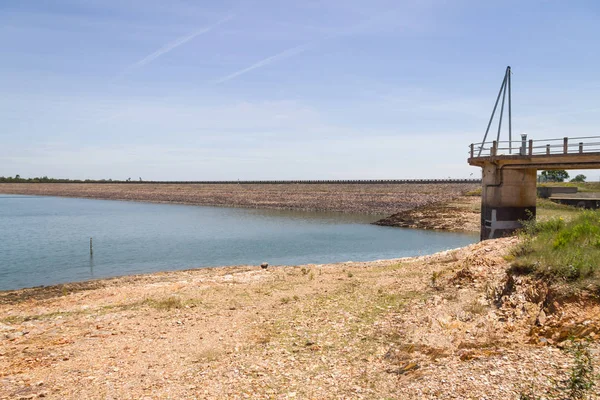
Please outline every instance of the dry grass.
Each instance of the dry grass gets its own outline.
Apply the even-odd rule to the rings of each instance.
[[[174,309],[179,309],[184,308],[184,303],[180,298],[174,297],[169,297],[165,299],[145,299],[144,304],[156,309],[166,311]]]

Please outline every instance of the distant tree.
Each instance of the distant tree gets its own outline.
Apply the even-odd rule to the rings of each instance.
[[[139,181],[142,182],[142,178],[140,177],[139,176]]]
[[[541,171],[541,175],[544,181],[558,182],[562,182],[566,181],[564,180],[569,178],[569,174],[564,170],[550,170],[546,171]]]
[[[570,182],[585,182],[586,178],[587,178],[586,176],[582,174],[577,174],[573,179],[572,178]]]
[[[20,180],[21,178],[19,174],[18,174],[15,176],[15,180]]]

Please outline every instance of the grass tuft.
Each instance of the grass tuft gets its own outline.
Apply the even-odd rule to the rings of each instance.
[[[570,345],[566,350],[573,358],[573,366],[571,369],[567,383],[568,399],[585,399],[591,393],[595,386],[594,377],[595,379],[592,356],[589,347],[589,343],[586,341],[577,341],[572,340]]]
[[[481,196],[482,192],[482,188],[476,188],[478,189],[471,190],[466,192],[465,195],[468,196]]]
[[[148,306],[154,308],[158,310],[164,310],[166,311],[174,309],[179,309],[184,308],[185,305],[181,299],[176,297],[169,297],[165,299],[146,299],[143,303]]]

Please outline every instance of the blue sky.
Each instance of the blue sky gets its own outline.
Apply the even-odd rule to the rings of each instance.
[[[506,65],[513,66],[513,133],[527,132],[530,138],[600,135],[600,44],[600,4],[594,1],[433,1],[343,0],[264,1],[120,0],[1,0],[0,9],[0,175],[88,178],[183,180],[240,179],[453,178],[479,176],[479,169],[466,165],[468,143],[481,141]],[[599,171],[589,171],[588,177],[599,179]]]

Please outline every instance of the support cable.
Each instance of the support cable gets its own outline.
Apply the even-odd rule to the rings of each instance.
[[[483,139],[482,146],[479,148],[478,157],[480,156],[484,146],[491,125],[497,108],[500,97],[504,89],[507,82],[507,76],[506,73],[503,80],[494,106],[489,122]]]
[[[502,97],[502,101],[500,111],[499,121],[498,123],[497,142],[500,142],[500,135],[502,123],[505,102],[507,87],[509,85],[504,85],[504,89]],[[507,72],[505,76],[506,81],[508,81],[509,77],[508,76],[508,69]],[[509,141],[509,149],[511,145]]]
[[[511,74],[512,74],[510,65],[507,67],[508,83],[508,112],[509,134],[509,154],[512,154],[512,114],[511,109],[512,111],[511,96]]]

